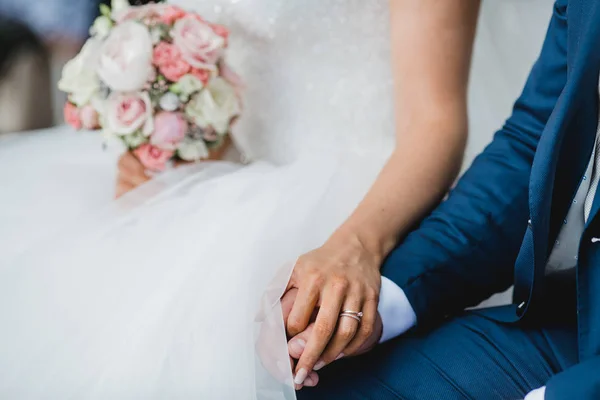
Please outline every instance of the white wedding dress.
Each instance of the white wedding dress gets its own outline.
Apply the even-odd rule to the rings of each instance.
[[[245,80],[244,115],[235,127],[234,140],[246,158],[253,161],[247,165],[226,162],[202,163],[167,172],[117,202],[110,202],[116,153],[100,154],[94,134],[74,134],[63,128],[0,141],[0,223],[0,303],[0,399],[294,399],[279,302],[296,256],[321,244],[357,205],[394,147],[392,74],[390,56],[388,0],[176,0],[178,5],[197,10],[209,19],[228,25],[232,31],[229,61]],[[476,53],[473,94],[481,110],[474,119],[476,127],[492,130],[508,110],[496,111],[510,102],[516,93],[492,93],[487,76],[508,70],[484,57],[479,68]],[[511,73],[504,81],[522,84],[523,73]],[[490,52],[497,44],[490,40],[477,44]]]

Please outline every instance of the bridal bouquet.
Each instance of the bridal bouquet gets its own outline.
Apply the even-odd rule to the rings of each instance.
[[[240,80],[225,64],[224,53],[228,43],[228,31],[225,27],[208,22],[199,15],[169,4],[150,4],[142,6],[130,6],[126,0],[113,0],[111,7],[101,5],[101,16],[97,18],[90,30],[91,37],[76,57],[65,65],[58,86],[69,95],[64,109],[65,121],[76,129],[102,129],[106,138],[118,137],[148,170],[162,171],[170,159],[196,161],[207,158],[225,143],[232,123],[241,111],[239,92]]]

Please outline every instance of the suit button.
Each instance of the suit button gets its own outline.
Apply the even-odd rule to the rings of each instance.
[[[532,225],[532,220],[530,219],[528,219],[527,223],[530,228]]]

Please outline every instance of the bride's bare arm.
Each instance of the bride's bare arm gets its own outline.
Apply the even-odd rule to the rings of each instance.
[[[372,335],[375,324],[380,282],[379,268],[382,261],[402,236],[430,210],[445,194],[459,172],[467,137],[467,113],[466,98],[470,62],[480,0],[390,0],[393,59],[395,82],[396,148],[371,189],[351,216],[322,247],[301,257],[294,270],[289,287],[297,287],[299,291],[287,324],[289,334],[294,336],[306,328],[315,307],[320,305],[315,328],[298,363],[296,374],[302,369],[310,372],[318,361],[331,362],[342,352],[353,353]],[[340,310],[363,310],[364,316],[360,326],[351,318],[338,319]]]
[[[439,1],[433,0],[391,0],[393,65],[395,78],[396,149],[371,189],[355,212],[341,228],[337,234],[354,236],[372,252],[385,256],[395,245],[400,237],[424,216],[445,194],[460,170],[467,137],[467,115],[466,96],[470,62],[478,10],[478,0]]]

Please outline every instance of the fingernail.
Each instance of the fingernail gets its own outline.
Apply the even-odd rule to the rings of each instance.
[[[306,369],[305,368],[301,368],[297,373],[294,379],[294,383],[298,385],[302,385],[304,381],[307,377],[308,373]]]
[[[318,371],[319,370],[325,366],[325,362],[322,360],[321,360],[317,362],[313,368],[314,371]]]
[[[295,339],[289,342],[289,344],[290,350],[295,353],[300,354],[302,353],[306,345],[305,341],[301,339]]]
[[[335,360],[337,361],[338,360],[343,357],[344,357],[344,353],[340,353]]]
[[[310,387],[314,387],[315,385],[315,384],[311,376],[309,376],[305,379],[304,384],[304,386]]]

